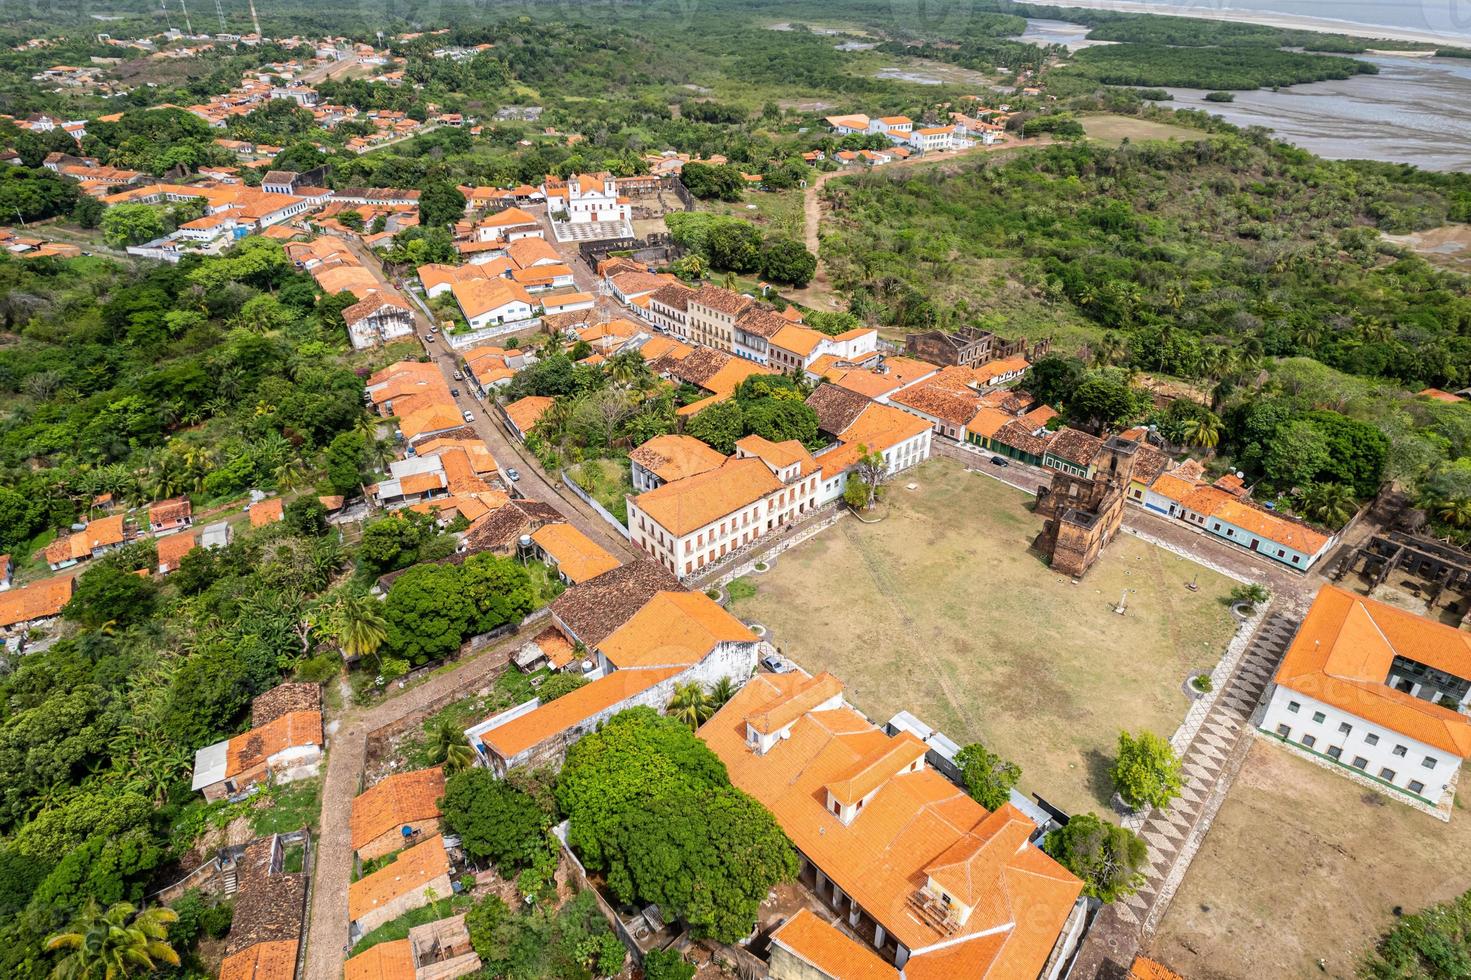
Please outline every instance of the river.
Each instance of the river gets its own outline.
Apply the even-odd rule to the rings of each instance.
[[[1430,170],[1471,170],[1471,60],[1363,56],[1378,66],[1381,73],[1271,90],[1239,91],[1231,103],[1204,102],[1205,91],[1169,88],[1175,100],[1165,104],[1173,108],[1203,109],[1238,126],[1265,126],[1282,139],[1329,159],[1366,159],[1414,164]]]

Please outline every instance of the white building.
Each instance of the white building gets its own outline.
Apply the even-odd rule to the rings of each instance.
[[[375,291],[370,292],[364,299],[343,311],[342,315],[347,326],[351,342],[355,349],[364,349],[402,337],[411,335],[415,327],[412,312],[407,301],[391,292]]]
[[[626,222],[631,220],[631,203],[628,198],[619,195],[615,179],[610,173],[574,175],[564,182],[549,176],[540,187],[547,200],[549,213],[566,215],[566,221],[573,224],[600,222]]]
[[[1333,586],[1323,586],[1279,668],[1260,728],[1296,749],[1330,761],[1373,781],[1435,805],[1454,789],[1454,779],[1471,748],[1471,638],[1459,630]]]

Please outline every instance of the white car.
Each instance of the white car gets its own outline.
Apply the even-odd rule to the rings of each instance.
[[[473,423],[475,421],[475,417],[473,413],[469,411],[465,411],[463,414],[463,418],[465,422],[469,423]]]

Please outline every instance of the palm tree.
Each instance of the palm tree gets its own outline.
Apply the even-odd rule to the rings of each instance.
[[[67,952],[53,967],[50,976],[56,980],[115,980],[152,973],[162,965],[179,966],[180,958],[167,941],[168,926],[178,921],[177,913],[164,905],[139,912],[134,906],[126,902],[115,903],[103,911],[93,899],[82,911],[69,930],[51,935],[46,942],[47,951],[61,950]]]
[[[710,697],[702,686],[695,682],[678,685],[668,707],[668,714],[689,726],[692,730],[696,729],[713,714],[714,706]]]
[[[452,719],[446,717],[440,719],[430,730],[427,748],[431,763],[444,766],[446,772],[455,772],[468,768],[473,758],[473,752],[464,731],[456,727]]]
[[[737,689],[732,677],[726,676],[721,678],[709,688],[709,697],[716,710],[728,703],[736,692]]]
[[[1357,508],[1357,502],[1351,488],[1341,483],[1321,483],[1309,486],[1302,493],[1299,508],[1305,517],[1329,527],[1338,528],[1347,523]]]
[[[1190,419],[1184,423],[1183,430],[1187,444],[1206,449],[1213,449],[1218,445],[1221,432],[1221,420],[1213,414],[1207,414],[1201,417]]]
[[[1458,528],[1463,528],[1471,525],[1471,496],[1457,496],[1444,498],[1435,503],[1434,510],[1437,518],[1445,523]]]
[[[1114,364],[1124,352],[1124,345],[1116,333],[1111,332],[1106,334],[1094,344],[1090,345],[1093,365],[1097,367],[1105,367]]]
[[[386,621],[382,615],[379,601],[367,595],[359,594],[345,597],[338,604],[336,609],[338,642],[343,654],[349,659],[355,659],[376,653],[387,639]]]

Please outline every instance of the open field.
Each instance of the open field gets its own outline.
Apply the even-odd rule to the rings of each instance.
[[[725,202],[717,200],[699,201],[698,210],[741,218],[751,222],[769,234],[778,234],[801,240],[804,234],[803,190],[798,189],[782,191],[768,191],[746,190],[741,202]]]
[[[1026,509],[1026,495],[948,460],[933,460],[899,478],[890,488],[889,517],[873,526],[849,519],[778,558],[770,571],[748,578],[759,588],[756,596],[733,604],[736,614],[771,628],[773,642],[808,671],[830,670],[845,682],[849,699],[879,724],[905,708],[961,744],[979,740],[1022,766],[1022,786],[1071,811],[1105,808],[1112,788],[1107,774],[1121,727],[1172,734],[1188,708],[1183,681],[1216,663],[1234,629],[1222,599],[1232,585],[1227,579],[1127,535],[1119,538],[1081,584],[1049,571],[1029,546],[1042,523]],[[1111,610],[1127,588],[1128,612],[1120,617]],[[1197,578],[1199,592],[1184,588]]]
[[[1171,139],[1194,142],[1205,138],[1207,134],[1199,130],[1127,116],[1109,114],[1085,115],[1081,121],[1088,136],[1093,140],[1112,146],[1119,146],[1125,137],[1131,141],[1150,140],[1167,140]]]
[[[1457,271],[1471,273],[1471,225],[1452,223],[1440,227],[1405,235],[1383,235],[1386,240],[1406,247],[1432,264]]]
[[[1462,893],[1471,879],[1471,815],[1460,803],[1448,825],[1263,742],[1253,745],[1243,768],[1152,941],[1152,956],[1179,972],[1196,979],[1272,977],[1352,977],[1362,955],[1392,921],[1395,906],[1411,912]]]
[[[568,468],[568,473],[584,490],[613,515],[626,523],[626,495],[633,493],[629,465],[626,459],[591,459]]]

